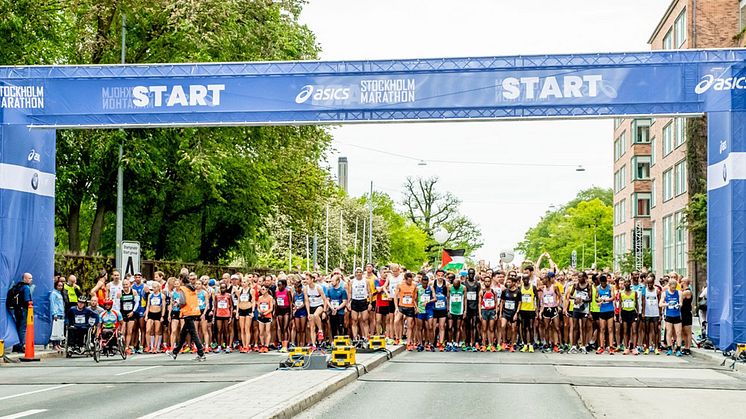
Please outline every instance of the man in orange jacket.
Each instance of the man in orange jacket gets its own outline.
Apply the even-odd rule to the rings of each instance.
[[[190,283],[190,277],[197,278],[195,274],[187,275],[182,273],[181,278],[182,285],[178,291],[181,316],[184,321],[183,327],[182,327],[177,345],[174,347],[172,352],[165,352],[175,360],[185,342],[187,335],[190,335],[192,342],[196,345],[198,354],[195,360],[200,361],[205,361],[204,348],[197,332],[195,325],[195,321],[199,321],[201,314],[194,284]]]

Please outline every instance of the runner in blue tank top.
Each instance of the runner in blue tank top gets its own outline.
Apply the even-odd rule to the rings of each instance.
[[[674,279],[670,279],[667,287],[661,300],[661,307],[664,307],[666,340],[668,346],[667,355],[671,356],[674,352],[673,340],[674,333],[676,337],[676,343],[675,352],[676,356],[682,356],[681,347],[682,337],[681,335],[682,331],[681,312],[682,296],[681,292],[677,290],[677,281]]]

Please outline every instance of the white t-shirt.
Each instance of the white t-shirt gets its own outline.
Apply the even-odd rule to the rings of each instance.
[[[404,279],[404,275],[401,271],[398,276],[393,276],[393,274],[389,276],[389,298],[393,299],[395,296],[396,289],[400,283],[402,283]]]
[[[123,284],[120,280],[119,284],[115,284],[113,281],[108,284],[109,292],[109,296],[113,303],[112,308],[117,311],[121,311],[120,308],[120,295],[123,290]]]

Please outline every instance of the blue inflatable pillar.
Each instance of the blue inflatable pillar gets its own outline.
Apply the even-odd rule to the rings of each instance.
[[[0,338],[5,340],[6,350],[20,341],[6,307],[7,288],[21,279],[24,272],[33,274],[32,295],[34,304],[36,344],[47,344],[51,333],[51,321],[49,313],[49,295],[53,286],[54,264],[55,146],[55,129],[30,129],[25,126],[3,122],[0,126]],[[0,108],[0,122],[4,113]]]

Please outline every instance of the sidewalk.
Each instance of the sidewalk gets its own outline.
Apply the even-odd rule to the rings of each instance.
[[[387,359],[387,353],[357,354],[358,368],[315,370],[278,370],[161,410],[139,418],[162,418],[199,419],[214,416],[215,412],[221,412],[221,417],[230,418],[288,418],[297,414],[358,378],[358,371],[361,376],[384,363]],[[393,357],[404,351],[404,346],[391,347]],[[292,386],[287,385],[292,381]]]
[[[47,359],[58,358],[64,357],[64,352],[58,352],[50,348],[48,350],[47,346],[41,345],[35,345],[35,357],[41,360]],[[24,357],[24,353],[6,352],[5,355],[11,363],[20,362],[20,358]],[[2,359],[0,359],[0,366],[4,363]]]
[[[725,361],[725,367],[730,368],[733,363],[733,359],[730,357],[725,357],[721,351],[717,350],[713,350],[699,349],[692,346],[691,350],[694,357],[711,362],[717,363],[719,365]],[[741,372],[746,372],[746,363],[739,361],[735,362],[734,370]]]

